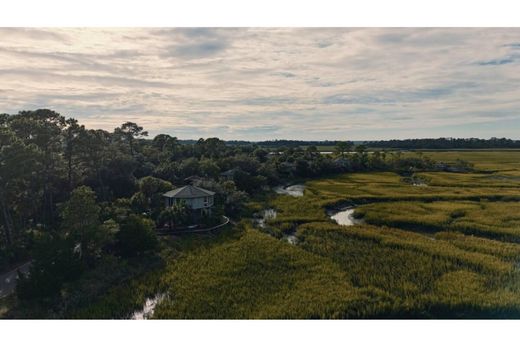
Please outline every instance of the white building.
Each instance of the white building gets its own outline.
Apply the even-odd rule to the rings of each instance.
[[[164,194],[166,207],[172,206],[176,204],[183,204],[194,212],[199,210],[201,214],[211,214],[211,208],[214,203],[214,197],[215,193],[208,190],[190,185],[188,185],[183,187],[170,191]]]

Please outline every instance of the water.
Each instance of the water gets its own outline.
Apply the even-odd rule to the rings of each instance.
[[[364,222],[360,219],[353,218],[354,208],[347,208],[347,209],[334,213],[329,217],[334,220],[340,225],[350,226],[358,224],[362,224]]]
[[[261,211],[258,215],[262,217],[255,218],[254,220],[260,228],[265,228],[266,226],[266,221],[270,219],[275,219],[277,216],[277,211],[273,209],[269,208],[271,209],[266,209]],[[283,237],[283,240],[287,241],[288,243],[292,245],[296,245],[298,241],[297,237],[293,234],[290,234]]]
[[[288,243],[292,245],[296,245],[298,241],[297,237],[294,235],[288,235],[285,239]]]
[[[151,298],[147,298],[144,305],[142,310],[136,311],[132,314],[131,319],[134,320],[145,320],[151,318],[155,310],[156,305],[165,298],[165,294],[157,294],[155,297]]]
[[[255,218],[255,220],[259,227],[264,228],[265,228],[265,224],[267,220],[271,219],[275,219],[277,215],[277,211],[273,209],[265,209],[260,213],[261,217],[259,218]]]
[[[304,193],[305,187],[306,186],[299,184],[295,184],[297,185],[291,185],[286,187],[278,186],[274,188],[274,191],[279,194],[283,194],[288,195],[295,197],[302,197]]]
[[[407,178],[408,183],[416,187],[424,187],[428,186],[428,181],[421,177],[416,175],[412,175],[411,177]]]

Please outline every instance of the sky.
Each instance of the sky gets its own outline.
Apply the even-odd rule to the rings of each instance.
[[[520,138],[520,28],[105,28],[0,28],[0,113],[14,114],[21,110],[50,108],[67,117],[74,117],[87,127],[111,130],[127,121],[137,122],[153,135],[164,133],[183,139],[206,137],[245,140],[289,139],[312,140],[364,140],[436,137],[501,137]]]

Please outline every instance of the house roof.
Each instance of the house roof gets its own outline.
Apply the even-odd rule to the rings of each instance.
[[[172,190],[163,194],[164,197],[173,198],[196,198],[209,196],[213,196],[215,193],[208,190],[190,185],[188,185],[183,187]]]
[[[228,170],[221,173],[220,175],[223,176],[233,176],[237,170],[237,168],[233,168],[233,169]]]
[[[191,175],[193,176],[190,176],[184,179],[185,182],[196,180],[202,180],[203,178],[199,176],[195,175]]]

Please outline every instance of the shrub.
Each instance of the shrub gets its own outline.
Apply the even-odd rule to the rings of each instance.
[[[122,223],[119,231],[116,235],[119,250],[122,255],[130,257],[139,255],[157,248],[158,242],[154,227],[153,221],[136,215],[129,215]]]
[[[37,242],[34,254],[34,259],[29,272],[28,276],[21,276],[17,284],[16,292],[19,299],[23,302],[43,302],[47,299],[60,296],[60,291],[64,283],[77,278],[83,272],[79,255],[70,239],[67,239],[60,236],[45,236]]]

